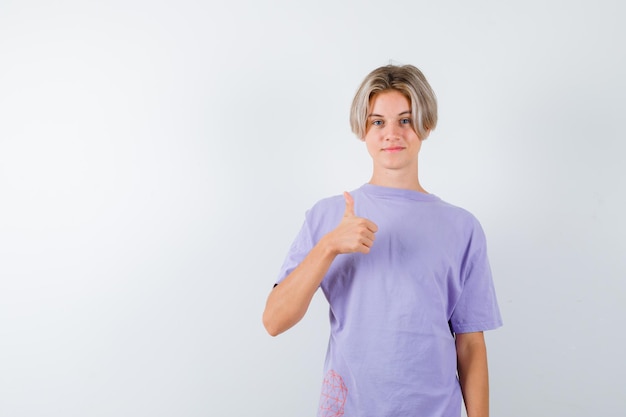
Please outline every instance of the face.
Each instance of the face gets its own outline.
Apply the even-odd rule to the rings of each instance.
[[[375,95],[370,102],[366,133],[363,139],[373,160],[375,173],[381,171],[406,171],[407,175],[417,175],[417,158],[421,145],[421,141],[412,127],[411,108],[409,100],[400,92],[396,90],[387,90]]]

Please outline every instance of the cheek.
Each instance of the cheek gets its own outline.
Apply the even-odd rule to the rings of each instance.
[[[416,152],[419,152],[421,150],[422,140],[421,141],[418,137],[418,140],[417,138],[414,146],[416,147]]]

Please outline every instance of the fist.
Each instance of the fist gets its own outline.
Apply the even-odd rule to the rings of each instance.
[[[345,204],[344,216],[339,224],[329,235],[332,247],[337,254],[356,253],[356,252],[368,254],[375,240],[375,234],[379,228],[373,222],[368,219],[356,216],[354,206],[354,201],[352,197],[348,192],[344,192]]]

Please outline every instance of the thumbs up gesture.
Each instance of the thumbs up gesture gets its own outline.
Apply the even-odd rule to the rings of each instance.
[[[354,206],[354,201],[352,197],[348,192],[344,192],[345,204],[346,204],[343,218],[337,227],[327,235],[334,251],[338,254],[342,254],[359,252],[365,254],[369,253],[374,241],[378,227],[371,221],[365,218],[356,216]]]

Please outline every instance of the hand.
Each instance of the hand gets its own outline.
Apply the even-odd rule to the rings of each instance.
[[[344,196],[346,205],[344,215],[339,225],[331,232],[326,236],[330,239],[331,248],[338,254],[342,254],[359,252],[365,254],[369,253],[374,241],[378,227],[370,220],[355,215],[354,205],[354,201],[352,197],[348,192],[344,192]]]

